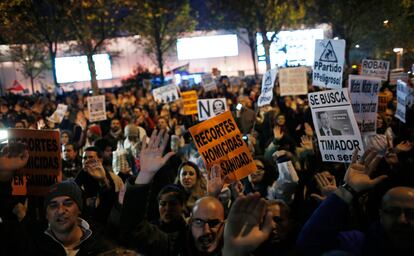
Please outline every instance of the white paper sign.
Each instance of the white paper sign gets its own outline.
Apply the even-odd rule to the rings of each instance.
[[[364,59],[362,62],[362,75],[377,77],[381,78],[383,80],[388,80],[388,74],[390,65],[390,61],[376,60],[372,60]]]
[[[212,91],[216,89],[217,89],[217,87],[216,83],[213,78],[211,74],[203,74],[202,77],[202,85],[204,89],[205,92]]]
[[[305,67],[300,67],[296,68],[288,68],[280,69],[279,74],[280,96],[290,95],[304,95],[308,93],[307,80],[307,71]]]
[[[344,62],[345,52],[345,40],[315,40],[315,56],[313,68],[313,85],[335,89],[340,89],[342,86],[342,79]]]
[[[152,90],[152,93],[155,101],[161,103],[166,103],[173,102],[179,99],[178,89],[176,85],[172,84],[164,86]]]
[[[349,98],[347,89],[341,89],[337,90],[330,90],[308,94],[309,103],[311,110],[315,129],[318,139],[319,148],[324,162],[351,162],[353,152],[356,148],[358,151],[358,158],[362,157],[364,151],[361,136],[351,107],[351,103]]]
[[[376,134],[376,126],[378,103],[378,95],[379,89],[381,85],[381,79],[372,77],[353,75],[349,75],[349,83],[348,87],[350,94],[351,101],[353,110],[357,124],[362,135],[372,135]]]
[[[95,122],[105,120],[107,119],[106,112],[105,99],[105,95],[100,95],[102,96],[92,96],[87,98],[88,109],[89,113],[89,121],[91,122]]]
[[[68,106],[64,104],[58,104],[57,108],[53,114],[49,117],[47,118],[50,120],[55,123],[61,123],[65,114],[67,110]]]
[[[277,67],[266,71],[267,72],[263,75],[262,82],[261,93],[258,99],[258,106],[260,107],[268,104],[272,101],[273,97],[273,89],[276,78],[277,72],[278,72],[278,68]]]
[[[226,111],[227,111],[227,107],[226,100],[225,98],[216,98],[212,99],[203,99],[197,100],[198,116],[199,120],[201,121],[209,119],[212,117],[216,116]]]
[[[407,84],[403,81],[402,80],[398,80],[397,83],[397,109],[395,115],[396,119],[397,118],[404,123],[406,122],[406,111],[408,90]]]
[[[408,81],[408,74],[405,72],[391,72],[390,75],[389,84],[392,85],[397,85],[397,81],[400,80],[407,83]]]

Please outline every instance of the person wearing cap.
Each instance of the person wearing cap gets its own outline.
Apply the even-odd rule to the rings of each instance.
[[[48,222],[48,227],[42,236],[39,236],[35,242],[37,254],[42,255],[93,255],[110,249],[111,245],[104,240],[97,232],[95,233],[91,230],[89,224],[83,219],[79,217],[83,207],[82,196],[82,192],[75,182],[68,180],[52,185],[49,190],[45,198],[46,218]]]

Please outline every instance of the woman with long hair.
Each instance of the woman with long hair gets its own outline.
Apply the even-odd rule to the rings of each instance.
[[[188,161],[181,164],[178,169],[178,174],[176,178],[175,183],[181,186],[185,191],[187,196],[185,204],[185,213],[187,217],[190,214],[195,202],[199,199],[207,194],[206,180],[201,173],[197,165],[192,162]]]

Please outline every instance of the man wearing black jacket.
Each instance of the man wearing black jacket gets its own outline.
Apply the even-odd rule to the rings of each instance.
[[[155,226],[149,223],[145,215],[147,202],[152,180],[157,172],[174,153],[170,152],[163,156],[162,153],[168,142],[168,133],[163,131],[156,135],[157,131],[154,131],[148,144],[144,143],[142,148],[140,157],[141,163],[141,169],[136,179],[128,182],[121,215],[121,240],[127,246],[147,255],[220,255],[221,251],[224,226],[224,210],[222,205],[216,198],[210,197],[204,197],[197,201],[193,209],[191,218],[188,226],[186,230],[176,232],[167,234]]]

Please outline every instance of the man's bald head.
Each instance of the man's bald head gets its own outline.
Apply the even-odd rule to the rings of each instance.
[[[224,220],[224,209],[221,203],[217,198],[208,196],[206,197],[200,198],[200,199],[196,201],[192,211],[192,215],[195,216],[199,215],[201,210],[203,215],[207,214],[210,215],[210,214],[214,215],[214,218],[222,220]]]
[[[412,241],[414,234],[414,188],[406,187],[395,187],[386,192],[382,200],[382,206],[380,212],[380,218],[381,224],[387,235],[392,246],[398,250],[403,251],[410,251],[414,249]]]
[[[387,193],[383,196],[382,203],[382,208],[395,205],[396,204],[403,204],[407,206],[411,205],[412,208],[414,208],[414,188],[408,187],[396,187],[387,191]]]

